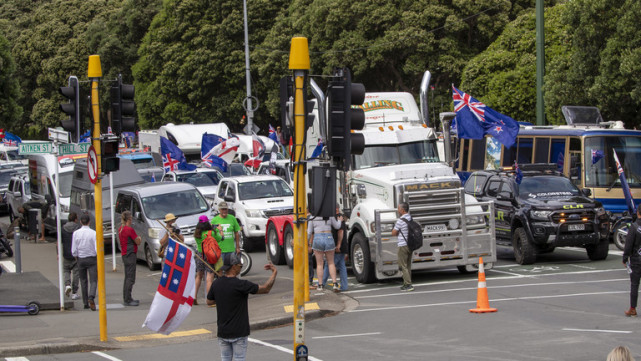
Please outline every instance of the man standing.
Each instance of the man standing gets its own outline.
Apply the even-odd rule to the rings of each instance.
[[[240,253],[240,227],[235,216],[229,214],[227,202],[223,201],[218,204],[219,214],[212,219],[211,223],[213,228],[217,228],[221,226],[223,230],[223,236],[219,239],[218,232],[214,232],[214,236],[219,244],[222,254],[229,253]]]
[[[82,296],[85,310],[89,308],[93,311],[96,310],[94,299],[96,294],[97,284],[97,259],[96,232],[89,227],[90,219],[89,214],[83,214],[80,219],[82,227],[74,232],[72,238],[72,254],[77,260],[77,265],[79,269],[80,283],[82,291]],[[87,279],[89,276],[89,289]]]
[[[61,231],[61,236],[63,263],[63,267],[65,286],[65,293],[68,297],[71,295],[72,300],[79,299],[78,291],[79,285],[79,273],[76,259],[72,253],[72,241],[73,233],[81,227],[76,212],[70,212],[68,218],[68,222],[63,227]],[[73,282],[72,279],[72,271],[73,273]]]
[[[124,211],[121,216],[122,222],[118,234],[120,242],[121,252],[124,268],[123,301],[125,306],[139,306],[139,300],[134,300],[132,297],[132,290],[135,283],[136,274],[137,248],[141,241],[141,237],[137,235],[135,231],[131,226],[132,220],[132,216],[130,211]]]
[[[625,241],[625,245],[623,253],[623,264],[627,267],[631,282],[630,295],[630,308],[624,313],[628,317],[636,317],[637,315],[636,309],[638,298],[638,293],[641,276],[641,255],[639,254],[641,247],[641,206],[637,208],[637,218],[635,222],[630,224],[627,236]]]
[[[411,273],[412,253],[409,248],[406,241],[408,237],[408,223],[403,220],[411,221],[412,219],[409,213],[409,204],[406,202],[401,202],[398,206],[397,211],[400,216],[395,225],[392,231],[392,236],[397,236],[398,254],[397,252],[399,268],[401,270],[403,279],[403,286],[401,287],[401,291],[407,292],[415,290],[411,282]]]
[[[265,265],[263,269],[272,271],[269,279],[263,285],[258,285],[252,282],[237,278],[242,268],[240,257],[233,252],[223,256],[223,276],[213,283],[207,295],[207,305],[217,305],[217,335],[221,352],[221,361],[244,360],[247,348],[247,342],[250,330],[248,311],[248,294],[265,294],[269,293],[275,281],[277,273],[276,267],[270,263]]]

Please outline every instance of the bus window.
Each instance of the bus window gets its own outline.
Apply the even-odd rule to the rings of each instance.
[[[518,151],[517,155],[518,163],[525,164],[532,163],[532,154],[533,138],[520,138],[518,142]]]
[[[507,167],[514,165],[514,163],[516,159],[516,153],[517,147],[514,146],[510,148],[504,147],[503,148],[503,155],[502,166]]]
[[[472,142],[471,151],[472,152],[470,164],[470,169],[475,170],[484,169],[485,155],[485,138],[480,140],[475,140]]]
[[[566,142],[565,139],[552,139],[552,141],[549,162],[552,163],[556,163],[560,172],[563,172],[564,167],[565,151],[565,146]]]
[[[460,169],[463,171],[469,171],[468,164],[468,158],[470,151],[470,147],[472,140],[466,139],[462,139],[461,145],[462,153],[461,151],[462,156],[462,160]]]
[[[550,138],[539,138],[541,137],[535,139],[536,148],[534,160],[534,163],[546,163],[549,158],[549,146]]]

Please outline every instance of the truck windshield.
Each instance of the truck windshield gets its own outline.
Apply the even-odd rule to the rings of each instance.
[[[222,178],[221,174],[215,171],[208,172],[203,172],[184,174],[177,174],[177,181],[189,183],[197,187],[206,186],[214,186],[218,184]]]
[[[276,180],[270,180],[239,183],[238,187],[239,189],[239,200],[245,200],[263,198],[293,196],[293,193],[289,186],[281,179]]]
[[[152,157],[144,157],[142,158],[131,158],[132,163],[133,162],[136,169],[142,169],[151,168],[156,166]]]
[[[160,194],[150,196],[142,198],[143,207],[146,215],[151,219],[161,219],[168,213],[173,213],[177,217],[200,213],[207,211],[208,205],[200,192],[194,189],[172,193]]]
[[[518,185],[518,193],[520,198],[553,198],[577,196],[581,194],[578,188],[567,178],[560,176],[539,176],[535,177],[524,177],[520,185]]]
[[[60,197],[70,197],[71,192],[71,188],[73,177],[73,172],[71,171],[66,171],[68,172],[59,173],[60,181],[59,185],[60,189]]]
[[[621,187],[620,179],[617,172],[617,168],[613,150],[615,151],[623,169],[629,186],[633,188],[641,188],[641,137],[635,136],[620,136],[600,136],[586,137],[584,141],[585,186],[588,187]],[[602,158],[597,156],[593,159],[592,152],[604,154]]]
[[[362,169],[390,165],[400,164],[427,163],[439,162],[439,158],[434,140],[425,141],[390,145],[383,145],[369,146],[365,147],[363,154],[354,156],[354,169]]]

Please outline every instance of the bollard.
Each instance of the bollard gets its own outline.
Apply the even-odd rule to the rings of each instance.
[[[18,227],[14,227],[14,260],[16,268],[16,273],[20,274],[21,272],[21,254],[20,239],[21,237],[20,232],[20,228]]]

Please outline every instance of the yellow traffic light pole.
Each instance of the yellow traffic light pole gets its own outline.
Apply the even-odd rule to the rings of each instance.
[[[304,96],[305,86],[304,82],[306,73],[310,70],[310,62],[307,37],[294,37],[291,43],[289,62],[289,69],[293,70],[294,76],[294,121],[295,129],[294,160],[294,177],[295,181],[294,188],[295,195],[294,202],[295,227],[294,236],[294,360],[300,360],[297,356],[299,349],[307,355],[307,350],[304,344],[305,309],[305,292],[306,284],[305,269],[307,265],[305,252],[307,248],[307,226],[306,219],[307,215],[305,177],[304,170],[305,150],[303,142],[305,135],[305,111]]]
[[[98,175],[94,190],[95,217],[96,231],[97,265],[98,281],[98,295],[100,334],[100,341],[107,341],[107,325],[106,302],[105,272],[104,255],[104,249],[102,206],[102,190],[101,177]],[[97,164],[97,174],[101,172],[101,152],[99,103],[98,82],[102,74],[100,59],[99,55],[89,55],[88,76],[91,80],[91,100],[93,120],[92,144],[96,152]]]

